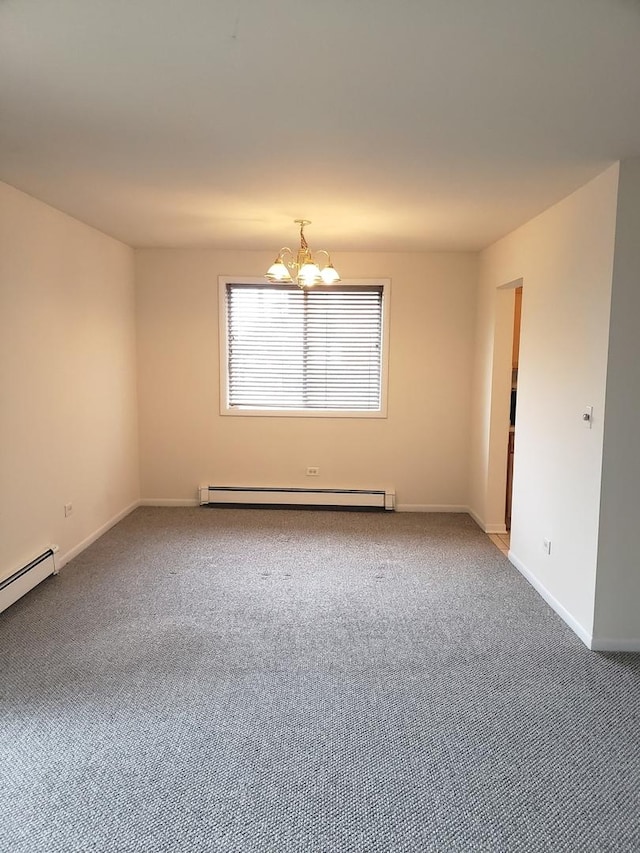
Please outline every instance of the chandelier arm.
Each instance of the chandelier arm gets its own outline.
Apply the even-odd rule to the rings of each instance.
[[[292,251],[289,247],[285,246],[280,249],[278,253],[278,259],[288,267],[292,268],[292,261],[285,261],[285,254],[289,255],[292,260],[294,256]]]
[[[315,251],[315,255],[323,254],[326,255],[327,259],[327,263],[331,263],[331,259],[330,255],[328,251],[323,249],[319,249]]]

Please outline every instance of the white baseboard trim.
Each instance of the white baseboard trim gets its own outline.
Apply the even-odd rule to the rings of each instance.
[[[434,513],[468,513],[468,507],[459,505],[434,505],[412,504],[397,504],[395,508],[397,512],[411,512]]]
[[[640,639],[619,639],[592,637],[590,648],[595,651],[626,652],[640,652]]]
[[[550,592],[540,581],[540,580],[529,571],[510,550],[507,557],[512,564],[534,588],[546,602],[563,620],[567,624],[589,649],[593,648],[592,645],[593,638],[591,633],[580,623],[575,618]]]
[[[504,523],[492,524],[486,524],[480,516],[472,509],[468,508],[467,512],[481,529],[484,532],[488,534],[506,534],[507,532],[506,526]]]
[[[63,567],[93,543],[105,533],[138,507],[140,502],[136,500],[109,520],[79,543],[68,551],[62,557],[56,557],[56,565],[58,569]]]
[[[166,507],[194,507],[199,505],[199,501],[196,499],[181,499],[151,498],[144,498],[139,501],[139,506]]]

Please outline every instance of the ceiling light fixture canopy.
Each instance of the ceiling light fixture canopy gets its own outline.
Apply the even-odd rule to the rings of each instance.
[[[327,263],[321,268],[310,251],[304,233],[304,227],[312,223],[308,220],[298,219],[293,221],[300,226],[300,246],[295,254],[289,247],[281,248],[274,262],[264,276],[270,281],[288,283],[294,281],[302,288],[310,287],[320,283],[331,284],[341,281],[340,277],[333,265],[329,254],[325,249],[317,250],[316,254],[322,254],[327,256]]]

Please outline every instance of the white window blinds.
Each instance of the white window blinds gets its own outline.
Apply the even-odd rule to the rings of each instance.
[[[227,283],[226,288],[228,351],[228,407],[243,409],[376,412],[381,410],[383,286],[335,285],[303,290],[294,285]]]

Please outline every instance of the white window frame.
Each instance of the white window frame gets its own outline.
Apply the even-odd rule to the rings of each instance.
[[[265,285],[265,279],[261,277],[218,276],[219,297],[220,391],[220,413],[225,416],[260,417],[351,418],[387,418],[388,383],[391,279],[356,279],[342,280],[342,284],[350,286],[376,286],[382,288],[382,323],[381,406],[379,411],[307,409],[239,409],[228,406],[228,363],[229,359],[226,293],[228,284],[254,284]]]

